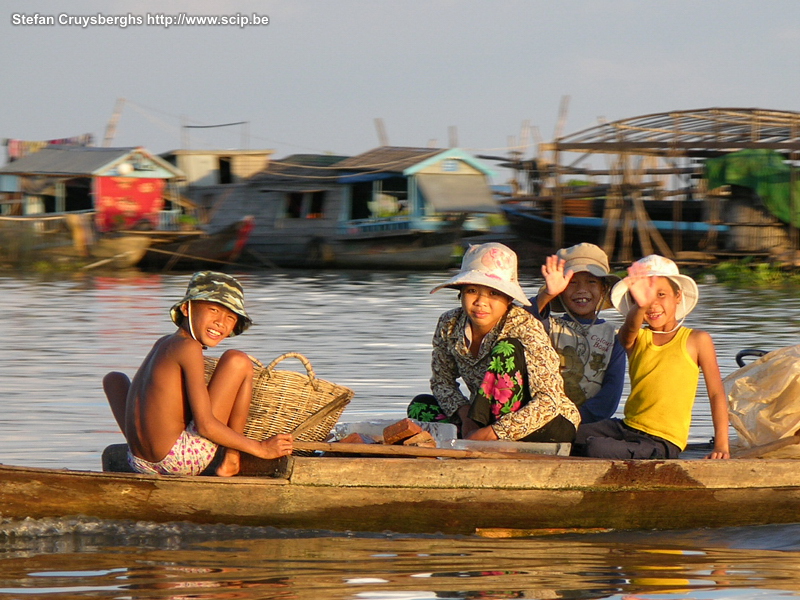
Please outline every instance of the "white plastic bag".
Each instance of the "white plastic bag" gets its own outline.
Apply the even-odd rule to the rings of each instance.
[[[800,344],[771,352],[723,378],[723,384],[728,398],[730,422],[738,433],[740,448],[747,448],[763,445],[794,434],[800,427]],[[770,456],[800,458],[800,446],[795,445],[782,449]]]

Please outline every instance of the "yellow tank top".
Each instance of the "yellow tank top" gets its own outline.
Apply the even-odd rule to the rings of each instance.
[[[699,376],[699,366],[688,354],[686,343],[692,329],[681,327],[674,338],[663,346],[653,345],[653,332],[646,328],[640,330],[630,358],[629,368],[631,391],[624,408],[625,423],[634,428],[670,441],[683,450],[687,444],[694,400],[696,395]]]

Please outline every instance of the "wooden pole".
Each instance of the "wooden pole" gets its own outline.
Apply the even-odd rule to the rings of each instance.
[[[769,443],[749,448],[735,453],[731,458],[738,459],[752,459],[759,458],[766,454],[770,453],[791,445],[800,444],[800,437],[796,434]]]

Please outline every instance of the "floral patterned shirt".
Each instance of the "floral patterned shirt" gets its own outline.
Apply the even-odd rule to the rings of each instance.
[[[499,339],[510,338],[518,339],[524,345],[531,401],[519,410],[503,416],[491,425],[500,440],[518,440],[539,429],[557,416],[562,415],[577,427],[580,423],[580,416],[577,408],[566,395],[559,369],[559,359],[541,323],[521,307],[512,305],[506,316],[482,341],[477,358],[469,352],[467,337],[468,317],[461,307],[443,313],[437,324],[433,339],[431,391],[446,414],[453,415],[461,406],[471,404],[459,389],[458,377],[462,379],[472,395],[480,386],[491,361],[491,351]]]

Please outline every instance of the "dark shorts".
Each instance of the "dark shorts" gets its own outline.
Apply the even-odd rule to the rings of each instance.
[[[681,451],[679,447],[665,439],[649,434],[626,425],[620,418],[610,418],[593,423],[583,424],[579,426],[572,453],[573,455],[624,460],[633,459],[677,459]]]

